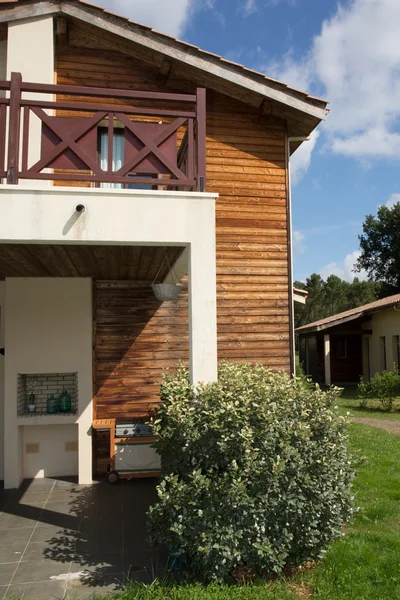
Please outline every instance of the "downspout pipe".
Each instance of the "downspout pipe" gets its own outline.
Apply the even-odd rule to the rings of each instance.
[[[291,137],[287,136],[287,197],[288,207],[287,211],[288,231],[288,248],[289,266],[288,270],[289,278],[289,321],[290,329],[289,333],[290,337],[290,369],[293,378],[296,372],[295,361],[295,345],[294,322],[294,307],[293,284],[293,248],[292,239],[293,235],[291,217],[292,212],[291,191],[290,155],[290,143],[310,141],[310,136],[306,137]]]

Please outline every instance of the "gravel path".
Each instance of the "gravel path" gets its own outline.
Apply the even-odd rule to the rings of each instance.
[[[400,421],[396,421],[385,419],[379,419],[360,417],[351,417],[351,421],[368,425],[380,428],[400,436]]]

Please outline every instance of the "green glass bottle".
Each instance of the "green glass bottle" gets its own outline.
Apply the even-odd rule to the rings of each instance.
[[[60,396],[59,401],[59,408],[60,412],[67,413],[71,412],[72,401],[71,396],[68,392],[64,389]]]
[[[54,394],[51,394],[47,400],[47,413],[50,414],[54,414],[58,412],[59,410],[59,399],[54,397]]]

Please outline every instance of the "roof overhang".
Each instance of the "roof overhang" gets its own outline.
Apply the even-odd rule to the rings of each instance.
[[[308,327],[307,326],[301,327],[295,330],[297,334],[305,334],[314,333],[332,328],[346,323],[352,321],[357,320],[363,316],[364,316],[364,312],[349,316],[330,321],[329,323],[322,324],[314,326]]]
[[[306,304],[308,293],[306,290],[299,289],[294,287],[293,290],[293,299],[294,301],[302,304]]]
[[[307,137],[327,114],[326,102],[291,88],[282,83],[266,77],[251,70],[193,46],[109,12],[99,7],[77,0],[41,0],[33,1],[22,0],[18,2],[13,0],[11,5],[6,4],[0,11],[0,23],[8,22],[47,15],[63,15],[92,25],[149,50],[193,70],[199,85],[203,85],[230,95],[259,108],[261,115],[274,115],[288,120],[288,137]],[[122,51],[129,54],[129,49],[124,45]],[[294,151],[300,143],[293,144],[291,150]]]

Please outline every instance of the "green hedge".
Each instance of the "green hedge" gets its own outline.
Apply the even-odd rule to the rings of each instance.
[[[162,459],[163,469],[161,482],[158,487],[158,503],[149,510],[152,538],[171,547],[178,547],[183,551],[189,573],[203,581],[230,580],[236,566],[250,566],[260,576],[281,572],[285,565],[293,565],[321,557],[331,540],[337,537],[353,512],[351,485],[354,474],[353,463],[347,449],[347,437],[344,419],[337,416],[333,408],[339,390],[332,389],[325,393],[318,388],[313,390],[301,381],[269,370],[261,365],[224,363],[219,367],[219,382],[194,389],[190,384],[188,372],[182,368],[176,373],[166,375],[161,388],[161,401],[154,424],[158,438],[157,449]]]

